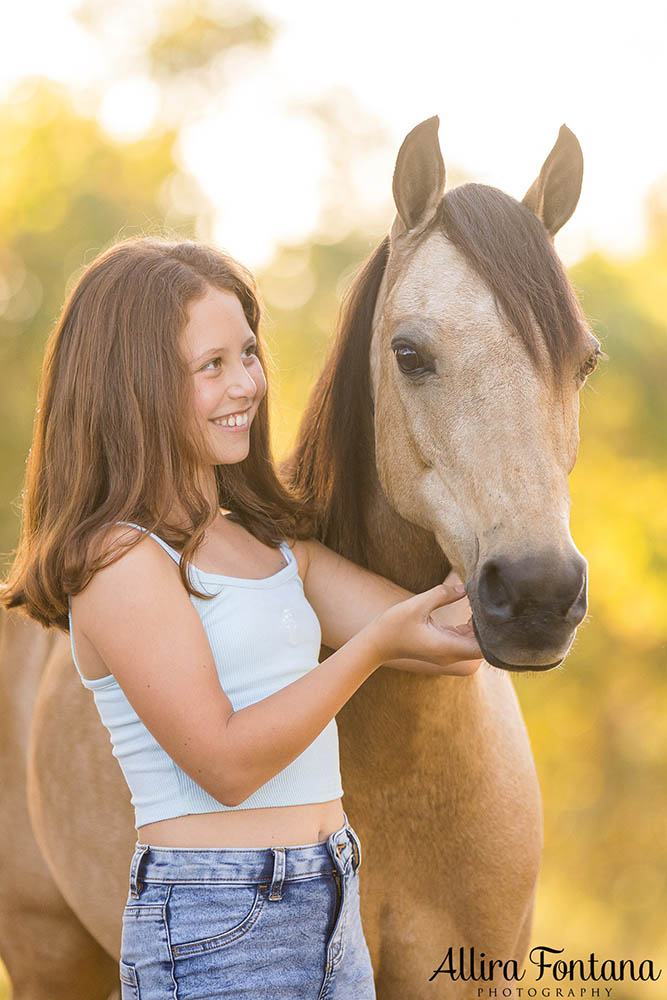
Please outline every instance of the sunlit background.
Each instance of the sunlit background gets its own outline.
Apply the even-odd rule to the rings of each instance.
[[[584,185],[578,209],[556,241],[592,325],[610,358],[583,391],[579,461],[571,479],[573,536],[590,566],[590,613],[563,671],[516,680],[543,788],[546,842],[533,941],[564,947],[569,956],[650,957],[666,969],[659,984],[615,985],[613,1000],[663,997],[667,963],[666,927],[667,601],[667,146],[664,12],[661,5],[644,0],[629,5],[565,0],[543,6],[527,0],[449,5],[416,0],[393,11],[386,4],[339,0],[335,5],[274,0],[241,3],[27,0],[4,11],[0,46],[0,442],[0,549],[8,555],[17,541],[20,493],[45,339],[77,270],[115,239],[168,226],[186,236],[214,240],[256,271],[268,312],[266,330],[279,373],[273,414],[276,454],[288,451],[310,387],[330,344],[340,295],[355,268],[384,236],[392,222],[391,177],[400,142],[417,123],[437,113],[449,187],[470,179],[490,183],[521,199],[565,123],[578,135],[585,157]]]

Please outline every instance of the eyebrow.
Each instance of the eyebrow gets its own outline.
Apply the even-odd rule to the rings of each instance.
[[[216,347],[208,350],[192,361],[195,366],[210,356],[223,355],[227,354],[229,349],[224,347]],[[248,346],[257,344],[257,338],[253,336],[248,338],[244,343],[243,348],[244,349]]]

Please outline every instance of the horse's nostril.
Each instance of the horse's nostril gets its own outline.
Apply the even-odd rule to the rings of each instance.
[[[544,552],[511,561],[497,556],[486,560],[480,572],[477,588],[478,606],[490,625],[509,624],[512,620],[532,618],[537,623],[544,623],[552,619],[554,623],[567,624],[574,628],[582,619],[586,609],[586,561],[577,553],[563,557],[561,553]]]
[[[503,576],[502,567],[499,561],[491,559],[483,566],[478,585],[478,597],[486,613],[491,616],[512,617],[512,604],[506,581]]]

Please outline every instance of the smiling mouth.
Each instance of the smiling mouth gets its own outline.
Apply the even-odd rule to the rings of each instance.
[[[244,411],[221,418],[212,420],[211,421],[215,426],[230,430],[236,430],[247,429],[249,425],[248,411]]]

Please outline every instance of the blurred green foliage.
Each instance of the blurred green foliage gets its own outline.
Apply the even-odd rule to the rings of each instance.
[[[572,535],[590,566],[590,609],[567,662],[561,670],[516,680],[543,789],[546,845],[532,942],[565,948],[568,956],[650,957],[667,968],[664,931],[666,906],[665,765],[667,758],[667,474],[664,463],[667,438],[667,229],[655,201],[651,246],[640,257],[623,263],[592,254],[573,269],[571,275],[592,325],[610,358],[590,380],[582,395],[580,453],[572,478]],[[129,144],[116,145],[76,111],[66,93],[47,80],[24,81],[0,115],[0,138],[4,152],[0,197],[0,549],[9,555],[17,540],[21,483],[32,430],[40,364],[46,337],[79,270],[113,240],[140,232],[161,230],[164,220],[186,238],[205,229],[206,207],[189,179],[191,213],[174,194],[182,181],[173,153],[175,134],[167,131]],[[331,243],[323,239],[281,249],[259,279],[266,307],[265,333],[276,358],[272,413],[277,457],[287,452],[309,391],[330,344],[338,302],[348,278],[385,233],[354,232]],[[659,996],[641,984],[615,987],[614,1000]],[[164,46],[160,59],[173,58]]]

